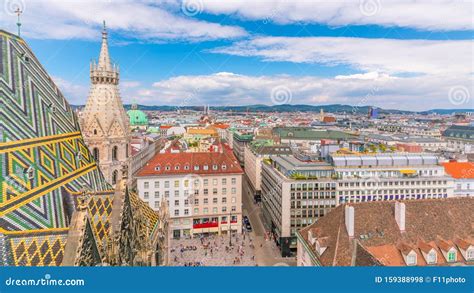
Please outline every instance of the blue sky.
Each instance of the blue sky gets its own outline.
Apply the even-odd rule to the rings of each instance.
[[[109,31],[109,43],[111,56],[121,67],[121,93],[125,104],[132,101],[152,105],[216,105],[275,104],[283,103],[316,105],[337,103],[357,105],[369,104],[386,108],[421,110],[436,108],[474,108],[473,74],[474,70],[473,51],[472,3],[468,1],[385,1],[381,0],[341,1],[290,1],[266,0],[259,2],[243,0],[218,1],[214,0],[165,1],[85,0],[81,2],[52,0],[6,0],[5,8],[0,14],[0,27],[14,32],[16,19],[12,11],[19,6],[23,9],[23,36],[73,105],[86,103],[89,84],[89,62],[99,54],[102,19],[106,20]]]

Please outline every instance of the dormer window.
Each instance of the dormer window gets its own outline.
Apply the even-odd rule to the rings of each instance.
[[[199,170],[199,165],[195,165],[194,168],[195,171]]]
[[[177,164],[175,167],[175,170],[179,170],[180,168],[179,164],[178,166]]]
[[[155,169],[155,171],[160,171],[161,167],[160,166],[156,166]]]
[[[412,266],[417,264],[417,256],[416,252],[412,251],[407,255],[406,260],[407,265]]]
[[[427,263],[430,264],[436,264],[437,262],[437,253],[433,250],[429,252],[427,256]]]
[[[184,168],[184,170],[189,170],[189,165],[185,165]]]
[[[456,251],[453,249],[451,250],[447,253],[447,261],[450,262],[455,262],[456,260]]]
[[[466,259],[469,260],[474,260],[474,248],[471,248],[467,250],[466,255]]]
[[[218,168],[218,166],[214,164],[212,167],[213,170],[217,170]]]
[[[324,246],[324,241],[322,241],[316,240],[314,246],[315,244],[315,249],[320,256],[323,254],[327,247],[326,246],[325,244]]]
[[[227,166],[225,164],[223,165],[222,166],[222,170],[226,170]]]
[[[168,164],[165,168],[165,170],[170,170],[171,168]]]
[[[203,170],[208,170],[208,165],[204,165],[203,168]]]

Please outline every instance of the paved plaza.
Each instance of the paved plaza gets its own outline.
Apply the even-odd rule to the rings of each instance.
[[[171,266],[256,266],[254,244],[251,236],[246,233],[232,236],[232,246],[229,245],[229,236],[225,235],[213,235],[205,237],[201,237],[197,236],[192,239],[175,239],[171,240],[170,261]]]

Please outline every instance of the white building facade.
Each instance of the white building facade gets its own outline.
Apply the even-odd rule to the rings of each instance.
[[[198,234],[218,234],[227,233],[230,229],[234,232],[241,233],[242,203],[242,180],[243,172],[235,158],[230,151],[224,154],[208,153],[189,153],[157,154],[137,175],[137,188],[139,196],[155,210],[159,209],[162,201],[167,202],[169,211],[171,232],[174,238],[189,237]]]

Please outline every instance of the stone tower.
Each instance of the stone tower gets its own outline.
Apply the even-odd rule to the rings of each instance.
[[[119,80],[119,67],[111,62],[108,49],[108,37],[104,21],[104,26],[102,34],[102,43],[98,63],[92,61],[90,65],[90,72],[91,86],[87,102],[81,116],[81,129],[86,143],[92,154],[99,163],[99,166],[106,179],[110,184],[115,185],[119,180],[121,175],[120,171],[123,164],[128,166],[130,153],[130,134],[129,119],[126,113],[121,100],[118,86]]]

